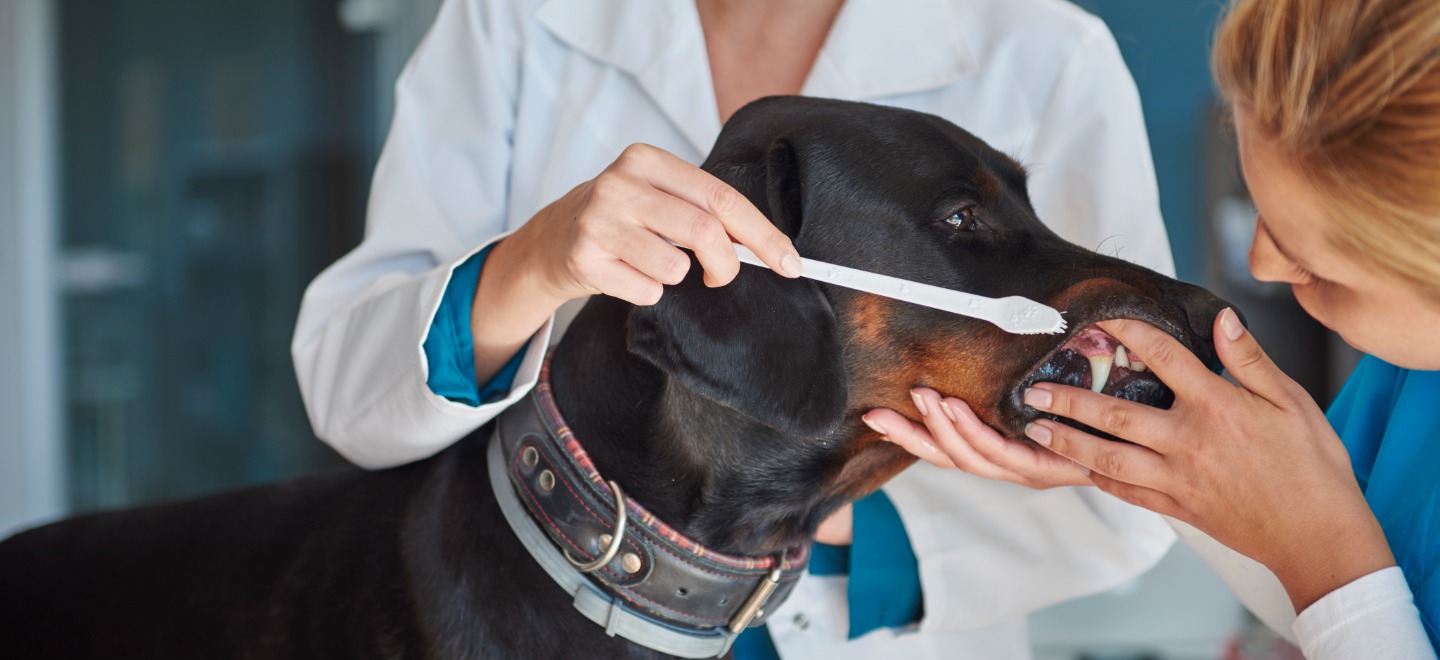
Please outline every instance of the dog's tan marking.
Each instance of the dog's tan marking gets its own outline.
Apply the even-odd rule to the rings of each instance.
[[[984,169],[976,171],[973,180],[978,189],[987,196],[994,197],[1002,194],[1004,188],[1002,182],[995,175]]]
[[[892,305],[891,301],[880,296],[865,294],[857,296],[850,307],[848,322],[856,340],[868,346],[874,346],[886,341],[886,337]]]
[[[849,500],[859,499],[877,490],[892,478],[916,461],[916,457],[898,446],[882,440],[878,434],[866,428],[856,432],[863,434],[851,443],[852,450],[834,482],[836,493]]]

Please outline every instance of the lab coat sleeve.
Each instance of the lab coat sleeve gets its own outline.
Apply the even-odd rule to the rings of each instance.
[[[518,351],[483,387],[477,380],[474,364],[473,339],[471,330],[472,306],[484,260],[489,252],[483,251],[466,260],[454,270],[423,344],[423,352],[428,365],[427,385],[431,391],[449,400],[476,406],[502,398],[509,394],[525,350]]]
[[[982,627],[1014,619],[1062,601],[1107,590],[1127,582],[1154,566],[1172,546],[1175,535],[1158,515],[1127,504],[1093,488],[1061,488],[1037,491],[919,464],[901,474],[884,488],[905,522],[919,563],[925,605],[920,631],[946,631]],[[1094,18],[1043,109],[1024,163],[1029,167],[1031,192],[1039,217],[1068,240],[1173,275],[1173,262],[1158,203],[1157,186],[1137,90],[1106,27]]]
[[[309,418],[317,435],[351,461],[369,468],[387,467],[427,457],[484,424],[527,391],[536,380],[551,327],[548,322],[530,342],[508,397],[473,408],[430,392],[422,343],[455,267],[500,237],[506,223],[507,191],[519,63],[519,29],[509,3],[485,3],[478,0],[448,0],[396,84],[396,113],[373,180],[364,241],[316,278],[306,291],[292,344],[292,357]]]
[[[1294,628],[1296,615],[1288,595],[1278,578],[1264,565],[1227,547],[1185,522],[1166,516],[1167,521],[1178,534],[1179,539],[1191,547],[1219,576],[1248,610],[1270,629],[1293,643],[1297,643]]]
[[[1409,586],[1400,567],[1390,567],[1360,578],[1328,594],[1305,609],[1293,624],[1303,655],[1310,660],[1344,660],[1356,658],[1403,658],[1409,660],[1434,660],[1436,655],[1423,626]]]

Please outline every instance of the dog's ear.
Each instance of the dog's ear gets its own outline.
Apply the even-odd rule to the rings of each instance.
[[[787,140],[780,139],[774,142],[766,152],[763,171],[764,181],[764,204],[755,199],[758,195],[746,192],[747,196],[767,215],[778,228],[793,240],[797,239],[800,233],[803,214],[799,168],[795,151],[792,144]],[[749,184],[754,185],[753,179]]]
[[[836,317],[828,299],[812,280],[785,278],[761,267],[742,265],[739,275],[727,286],[712,288],[703,285],[700,266],[693,258],[690,273],[681,284],[668,288],[657,305],[633,308],[627,330],[628,349],[661,369],[682,386],[783,433],[804,437],[826,437],[843,419],[849,393]],[[802,188],[795,154],[788,142],[778,141],[747,165],[706,164],[713,172],[743,193],[794,240],[803,225]]]

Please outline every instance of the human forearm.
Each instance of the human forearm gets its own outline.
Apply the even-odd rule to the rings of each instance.
[[[1366,507],[1333,519],[1327,535],[1320,530],[1309,538],[1298,538],[1289,546],[1262,559],[1279,578],[1291,600],[1296,612],[1302,612],[1328,594],[1365,576],[1395,565],[1395,561],[1378,522]]]
[[[1297,612],[1341,586],[1395,563],[1387,540],[1355,478],[1347,451],[1314,401],[1272,363],[1230,309],[1215,319],[1213,334],[1220,360],[1240,386],[1230,385],[1213,374],[1171,336],[1145,323],[1112,321],[1099,324],[1139,355],[1157,376],[1174,388],[1177,403],[1165,412],[1070,387],[1041,382],[1025,393],[1025,404],[1089,425],[1135,444],[1123,446],[1041,418],[1026,428],[1029,438],[1092,470],[1090,478],[1099,488],[1122,499],[1189,522],[1226,545],[1263,563],[1279,578]]]
[[[476,382],[485,383],[491,379],[568,298],[554,292],[552,287],[547,286],[527,254],[534,243],[523,229],[502,240],[491,250],[480,275],[471,311],[471,324]]]

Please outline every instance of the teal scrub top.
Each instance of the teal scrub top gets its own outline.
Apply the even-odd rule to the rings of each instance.
[[[1327,413],[1330,421],[1348,449],[1357,480],[1381,526],[1412,591],[1432,646],[1440,647],[1440,553],[1440,371],[1417,371],[1402,369],[1371,356],[1364,357]]]

